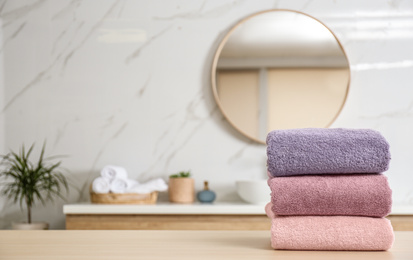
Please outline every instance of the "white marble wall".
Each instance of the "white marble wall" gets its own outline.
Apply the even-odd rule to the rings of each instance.
[[[365,0],[287,0],[252,0],[236,1],[232,0],[182,1],[176,0],[152,1],[120,0],[2,0],[0,4],[1,39],[0,56],[0,152],[4,153],[11,149],[17,150],[22,143],[29,145],[35,141],[39,149],[43,140],[47,140],[49,154],[65,154],[64,164],[73,187],[66,202],[86,201],[88,197],[88,185],[103,166],[109,163],[123,165],[133,177],[143,181],[154,176],[166,176],[180,170],[192,170],[199,189],[203,180],[209,180],[211,188],[217,190],[219,200],[236,200],[234,180],[244,178],[265,178],[265,146],[251,142],[238,133],[224,120],[213,99],[210,88],[209,76],[212,57],[219,41],[229,28],[242,18],[258,11],[276,8],[284,8],[302,11],[318,18],[333,30],[341,41],[349,57],[352,73],[351,88],[346,105],[333,127],[366,127],[380,130],[390,142],[393,159],[388,174],[397,204],[413,204],[413,37],[413,1]],[[64,228],[63,201],[58,200],[55,204],[35,207],[34,219],[50,221],[52,228]],[[11,221],[24,218],[17,206],[1,198],[0,203],[0,228],[8,228]]]

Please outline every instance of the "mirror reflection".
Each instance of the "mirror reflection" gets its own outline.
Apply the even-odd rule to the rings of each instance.
[[[330,30],[319,21],[307,15],[298,12],[282,10],[273,10],[253,15],[245,19],[232,28],[221,43],[216,53],[212,70],[212,80],[214,95],[221,110],[229,122],[239,131],[253,140],[264,143],[268,132],[277,129],[312,127],[328,127],[338,115],[346,99],[350,75],[347,58],[339,42]]]

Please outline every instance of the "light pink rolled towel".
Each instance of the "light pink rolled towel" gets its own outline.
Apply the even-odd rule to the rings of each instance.
[[[392,193],[386,176],[379,174],[352,174],[350,175],[314,175],[302,176],[280,177],[273,178],[268,180],[271,191],[271,195],[272,209],[275,215],[305,215],[330,216],[334,215],[383,217],[388,215],[391,211],[392,201]]]
[[[394,234],[390,221],[384,218],[359,217],[349,216],[287,216],[285,217],[276,217],[272,219],[271,234],[271,245],[274,249],[293,250],[325,250],[356,251],[382,251],[390,249],[394,241]]]
[[[269,203],[267,203],[265,207],[265,211],[267,216],[272,219],[273,218],[275,218],[275,215],[273,211],[272,210],[272,206],[273,206],[271,202]]]

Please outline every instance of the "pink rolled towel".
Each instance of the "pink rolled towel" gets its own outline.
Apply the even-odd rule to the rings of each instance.
[[[287,217],[276,217],[272,219],[271,234],[271,246],[275,249],[298,250],[325,250],[372,251],[381,251],[390,249],[394,241],[394,234],[390,221],[384,218],[359,217],[349,216],[289,216]]]
[[[277,215],[307,215],[328,216],[335,215],[358,216],[383,217],[388,215],[391,211],[392,200],[391,196],[392,192],[387,181],[387,177],[381,174],[353,174],[349,175],[314,175],[302,176],[280,177],[269,179],[268,182],[271,192],[272,211]]]
[[[273,211],[272,210],[272,206],[273,206],[271,202],[269,203],[267,203],[265,207],[265,211],[267,216],[272,219],[273,218],[275,218],[275,215]]]

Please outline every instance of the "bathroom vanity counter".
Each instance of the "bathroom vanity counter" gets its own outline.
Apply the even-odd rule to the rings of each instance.
[[[413,232],[395,232],[396,238],[393,248],[386,252],[356,252],[334,251],[296,251],[274,250],[270,247],[270,231],[63,231],[58,231],[0,231],[0,259],[6,260],[11,259],[68,259],[123,259],[212,259],[216,260],[223,259],[292,259],[290,260],[301,259],[311,260],[334,259],[338,260],[345,259],[382,260],[413,259]]]
[[[206,204],[198,203],[188,204],[166,203],[159,203],[151,205],[136,205],[126,204],[122,205],[120,204],[116,205],[83,203],[85,204],[73,204],[65,205],[63,209],[65,214],[172,214],[176,215],[195,214],[206,214],[210,215],[217,214],[229,215],[233,214],[248,215],[265,215],[265,209],[264,211],[265,204],[261,205],[256,205],[239,202],[240,203],[218,203]]]
[[[203,204],[199,203],[189,204],[160,203],[153,205],[113,205],[91,204],[77,204],[64,206],[64,212],[66,215],[66,229],[71,230],[78,230],[87,229],[91,230],[112,229],[120,230],[124,229],[133,230],[268,230],[270,225],[270,221],[265,214],[264,205],[254,205],[239,202],[241,203],[223,203]]]
[[[89,203],[65,205],[63,210],[66,215],[66,229],[71,230],[108,230],[112,229],[121,230],[269,230],[270,226],[270,221],[265,214],[264,205],[254,205],[240,202],[238,203],[225,203],[203,204],[199,203],[187,204],[160,203],[153,205],[114,205],[92,204]],[[388,217],[390,219],[395,230],[409,230],[413,231],[413,207],[393,206],[392,215]]]

